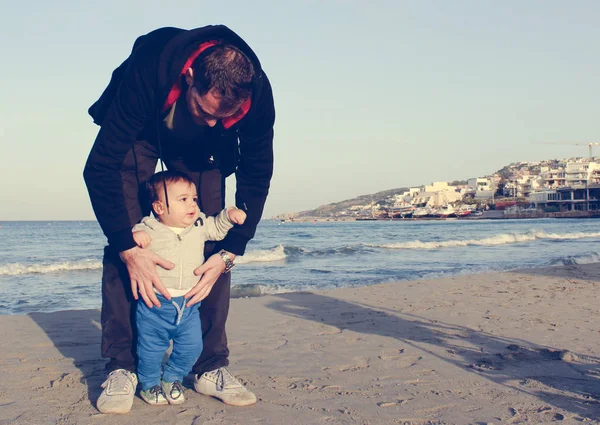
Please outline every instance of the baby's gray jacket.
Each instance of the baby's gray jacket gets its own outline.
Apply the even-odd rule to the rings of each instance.
[[[141,222],[135,225],[131,231],[145,231],[152,239],[149,249],[166,260],[173,262],[176,267],[171,270],[167,270],[157,264],[157,272],[163,284],[168,288],[182,290],[190,289],[199,281],[199,277],[194,275],[193,271],[204,263],[204,245],[206,240],[217,241],[224,239],[227,233],[233,226],[228,217],[226,208],[215,217],[207,216],[201,212],[195,223],[187,227],[178,235],[171,229],[150,216],[144,217]]]

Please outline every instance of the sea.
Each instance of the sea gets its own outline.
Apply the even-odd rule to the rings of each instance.
[[[600,219],[532,219],[528,220],[446,220],[290,222],[263,220],[259,225],[255,238],[249,242],[245,255],[237,259],[232,278],[232,297],[252,297],[286,292],[311,291],[364,286],[397,281],[405,281],[518,269],[600,262]],[[0,223],[0,314],[22,314],[63,310],[99,308],[101,304],[101,262],[105,237],[96,221],[15,221]]]

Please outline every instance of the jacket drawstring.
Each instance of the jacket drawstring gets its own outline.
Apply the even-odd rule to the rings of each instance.
[[[159,159],[161,168],[161,172],[164,172],[164,165],[162,148],[161,135],[161,121],[160,116],[161,118],[160,110],[161,109],[157,108],[156,117],[156,135],[158,144],[159,154]],[[169,208],[169,201],[167,192],[167,188],[165,179],[163,177],[163,187],[166,205],[168,215],[170,213]],[[158,81],[158,75],[157,78]]]
[[[178,313],[177,319],[175,324],[177,327],[180,323],[184,312],[186,307],[185,304],[185,300],[184,298],[181,308],[179,306],[176,302],[172,300],[172,303],[175,307],[178,312]]]
[[[159,159],[161,168],[161,172],[164,172],[164,166],[162,150],[162,146],[160,134],[160,124],[158,124],[157,134],[159,153]],[[166,204],[168,214],[170,213],[169,208],[169,201],[167,192],[166,179],[163,178],[163,187]]]

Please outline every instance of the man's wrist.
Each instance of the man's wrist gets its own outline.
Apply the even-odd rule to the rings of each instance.
[[[235,260],[237,256],[237,255],[231,252],[226,250],[221,250],[226,253],[230,256],[232,260]]]
[[[232,269],[235,264],[234,263],[235,258],[236,258],[235,254],[233,254],[229,252],[224,250],[221,250],[217,253],[223,261],[225,266],[225,268],[222,273],[228,273]]]
[[[123,262],[127,262],[130,258],[132,258],[140,248],[137,246],[135,246],[131,248],[120,252],[119,256]]]

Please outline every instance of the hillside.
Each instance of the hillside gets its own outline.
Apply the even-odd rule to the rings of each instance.
[[[385,204],[389,202],[389,198],[397,194],[401,194],[408,190],[408,188],[405,187],[399,188],[382,191],[373,194],[361,195],[357,197],[330,204],[320,206],[315,209],[298,212],[295,216],[299,218],[306,217],[333,216],[340,213],[355,205],[365,205],[374,202],[374,203]]]
[[[290,216],[297,218],[316,217],[332,217],[347,214],[349,209],[354,206],[367,206],[377,204],[382,208],[391,207],[395,199],[395,195],[401,194],[407,191],[407,187],[386,190],[371,194],[367,194],[338,202],[320,206],[315,209],[303,211],[291,214],[281,214],[282,218],[286,218]],[[506,181],[515,180],[522,176],[537,175],[541,174],[542,169],[564,169],[568,162],[600,161],[597,157],[590,158],[574,157],[575,158],[553,159],[531,162],[514,162],[503,167],[490,175],[499,177],[498,188],[501,193]],[[467,185],[467,180],[456,180],[449,183],[452,186]],[[500,192],[497,196],[503,196]]]

